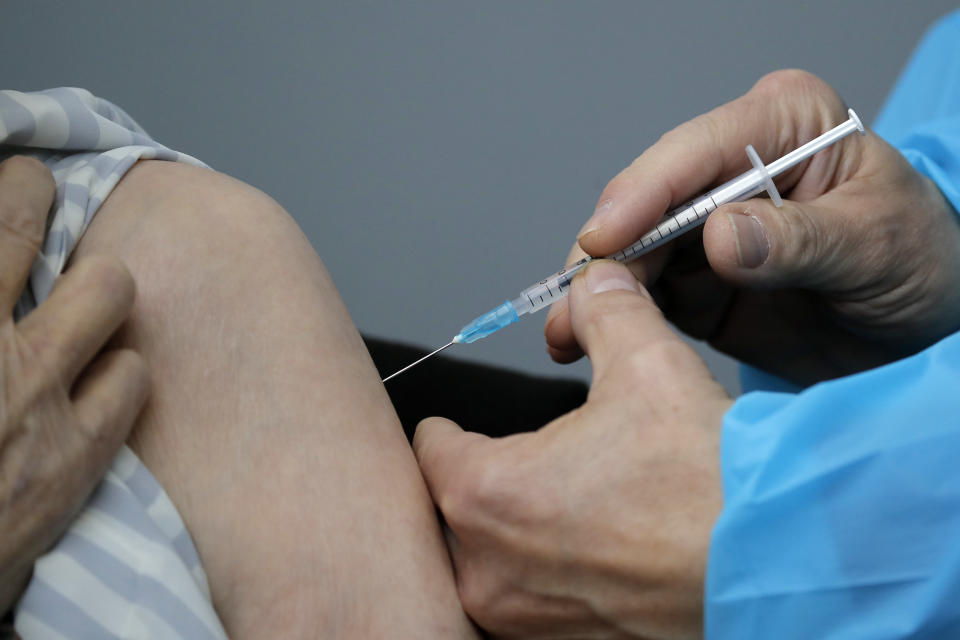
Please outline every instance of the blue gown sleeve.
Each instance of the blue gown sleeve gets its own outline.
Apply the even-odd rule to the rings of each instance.
[[[933,180],[951,203],[955,211],[960,211],[960,11],[950,14],[933,26],[917,48],[874,124],[874,131],[900,150],[916,169]]]
[[[802,390],[753,391],[740,397],[725,416],[720,447],[725,506],[712,533],[705,596],[705,631],[708,639],[747,638],[810,639],[960,638],[960,332],[905,360]],[[960,211],[960,11],[936,23],[918,47],[878,119],[875,130],[902,151],[915,168],[932,179],[956,209]],[[777,380],[749,371],[746,383],[776,390]]]

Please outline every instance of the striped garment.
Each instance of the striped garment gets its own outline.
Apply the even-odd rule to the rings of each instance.
[[[103,638],[213,639],[227,637],[212,607],[207,580],[190,535],[170,499],[147,468],[128,447],[123,447],[96,492],[56,546],[37,561],[30,584],[15,609],[15,629],[24,639]],[[52,222],[14,313],[18,319],[48,297],[55,279],[104,200],[130,167],[140,159],[171,160],[205,167],[200,161],[157,144],[132,118],[115,106],[81,89],[61,88],[32,93],[0,90],[0,161],[16,154],[30,155],[44,162],[52,170],[57,186]]]

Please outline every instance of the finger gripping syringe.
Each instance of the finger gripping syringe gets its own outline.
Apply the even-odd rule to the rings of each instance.
[[[752,145],[746,146],[746,152],[753,168],[666,214],[656,226],[627,248],[605,257],[620,262],[628,262],[654,250],[704,223],[711,212],[724,204],[746,200],[765,191],[777,207],[781,206],[782,200],[773,182],[773,178],[856,131],[866,133],[860,119],[852,109],[848,109],[849,119],[843,123],[767,165],[763,164]],[[507,301],[464,326],[452,341],[384,379],[385,382],[454,344],[475,342],[518,320],[521,316],[534,313],[565,297],[576,274],[595,258],[585,257],[522,291],[517,298]]]

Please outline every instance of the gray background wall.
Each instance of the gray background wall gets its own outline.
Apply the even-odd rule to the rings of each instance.
[[[467,321],[559,267],[606,181],[669,128],[745,92],[759,76],[777,68],[802,67],[828,80],[869,122],[926,25],[955,6],[947,1],[879,2],[513,2],[313,2],[54,2],[6,0],[1,20],[0,67],[4,87],[28,90],[60,85],[84,86],[124,107],[159,140],[270,193],[297,219],[324,260],[361,331],[431,346],[444,343]],[[545,373],[589,377],[588,364],[559,368],[544,355],[541,315],[456,352],[458,356]],[[732,362],[702,348],[717,376],[732,390],[737,386]]]

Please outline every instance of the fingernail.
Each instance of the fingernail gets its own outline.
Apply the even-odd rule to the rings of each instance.
[[[733,227],[739,266],[745,268],[757,268],[765,262],[769,254],[769,242],[761,222],[754,216],[743,214],[727,214]]]
[[[594,262],[588,266],[585,276],[588,290],[593,294],[614,290],[627,290],[635,292],[640,292],[639,284],[630,271],[624,266],[616,262],[603,260]]]
[[[598,204],[592,216],[583,226],[577,236],[578,240],[587,235],[596,231],[599,227],[606,212],[612,208],[612,199],[606,199]]]

